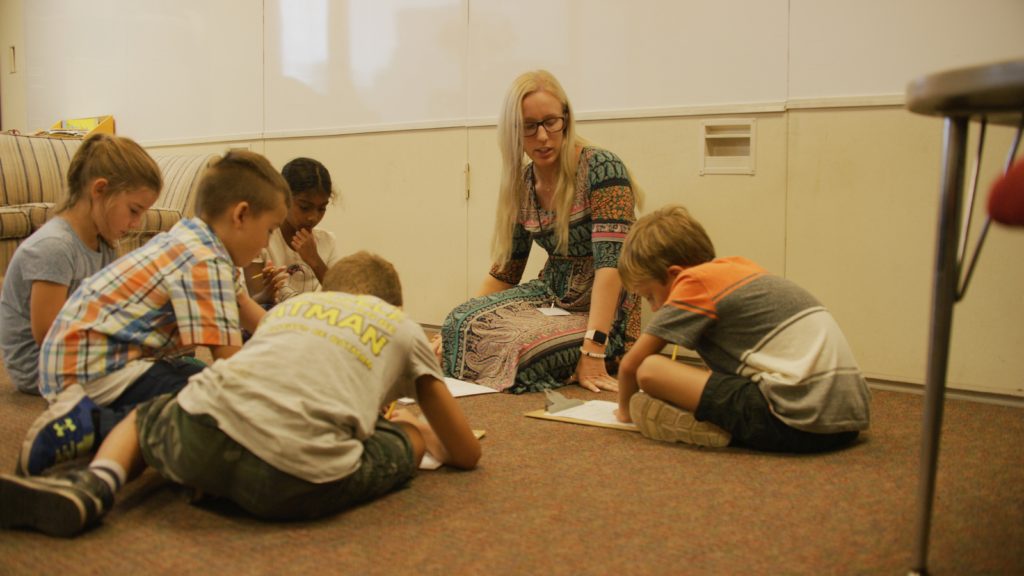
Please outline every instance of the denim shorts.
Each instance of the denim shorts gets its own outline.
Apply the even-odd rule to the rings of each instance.
[[[221,431],[209,415],[193,415],[180,408],[174,395],[164,395],[140,405],[137,409],[137,428],[140,446],[146,463],[168,478],[178,483],[201,490],[204,494],[229,499],[256,517],[273,520],[307,520],[328,516],[379,497],[403,485],[412,478],[416,469],[410,440],[400,427],[382,419],[378,420],[374,434],[364,442],[364,449],[358,469],[347,477],[326,483],[312,483],[279,470],[265,462]]]
[[[191,376],[200,372],[206,367],[204,363],[192,357],[181,357],[177,358],[158,360],[129,386],[109,406],[97,407],[93,412],[93,424],[97,435],[96,442],[97,447],[108,434],[139,404],[163,394],[177,394],[188,382]]]
[[[837,449],[853,442],[859,435],[859,431],[820,434],[803,431],[790,427],[773,414],[767,401],[756,383],[738,375],[713,372],[703,391],[695,416],[698,420],[711,422],[732,433],[732,444],[763,451],[805,453],[822,452]]]

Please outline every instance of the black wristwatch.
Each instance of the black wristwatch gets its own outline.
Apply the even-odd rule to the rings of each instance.
[[[604,332],[594,329],[589,329],[585,334],[585,338],[591,340],[597,344],[602,345],[602,346],[606,344],[608,335]]]

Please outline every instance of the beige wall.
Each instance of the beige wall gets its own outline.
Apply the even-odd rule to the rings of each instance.
[[[787,249],[787,276],[811,289],[828,305],[843,326],[865,370],[875,377],[923,383],[937,223],[942,120],[913,115],[900,109],[804,110],[790,113]],[[965,299],[955,308],[949,376],[950,387],[1024,396],[1024,357],[1018,352],[1024,337],[1024,268],[1018,265],[1024,246],[1024,233],[993,227]],[[988,185],[1005,160],[1011,130],[991,127],[982,167],[977,215],[982,215]]]
[[[4,131],[12,129],[27,131],[26,80],[24,50],[24,33],[22,25],[22,0],[0,0],[0,130]],[[16,46],[15,63],[11,63],[10,46]]]
[[[421,323],[440,324],[446,312],[463,298],[466,282],[466,208],[463,172],[466,144],[465,129],[417,131],[399,134],[383,133],[304,139],[266,141],[266,154],[277,167],[298,156],[311,156],[325,163],[331,173],[339,198],[329,210],[321,226],[334,231],[343,253],[366,249],[380,254],[393,262],[402,278],[406,310]]]

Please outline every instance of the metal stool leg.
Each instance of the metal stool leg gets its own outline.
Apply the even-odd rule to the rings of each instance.
[[[937,463],[939,449],[953,310],[959,278],[957,262],[964,174],[965,152],[969,121],[966,117],[945,119],[940,208],[930,327],[930,339],[925,391],[925,406],[923,420],[921,465],[918,493],[918,517],[916,527],[916,544],[913,570],[920,574],[927,574],[927,559]]]

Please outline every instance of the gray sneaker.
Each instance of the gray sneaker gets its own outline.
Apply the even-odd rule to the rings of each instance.
[[[709,422],[699,421],[689,412],[639,391],[630,398],[630,416],[643,436],[657,440],[669,442],[678,442],[707,447],[727,447],[731,440],[731,434],[723,429]]]
[[[0,475],[0,527],[7,528],[23,527],[32,528],[52,536],[71,537],[97,524],[113,504],[114,497],[109,485],[88,469],[80,469],[61,477],[22,477],[4,474]]]

